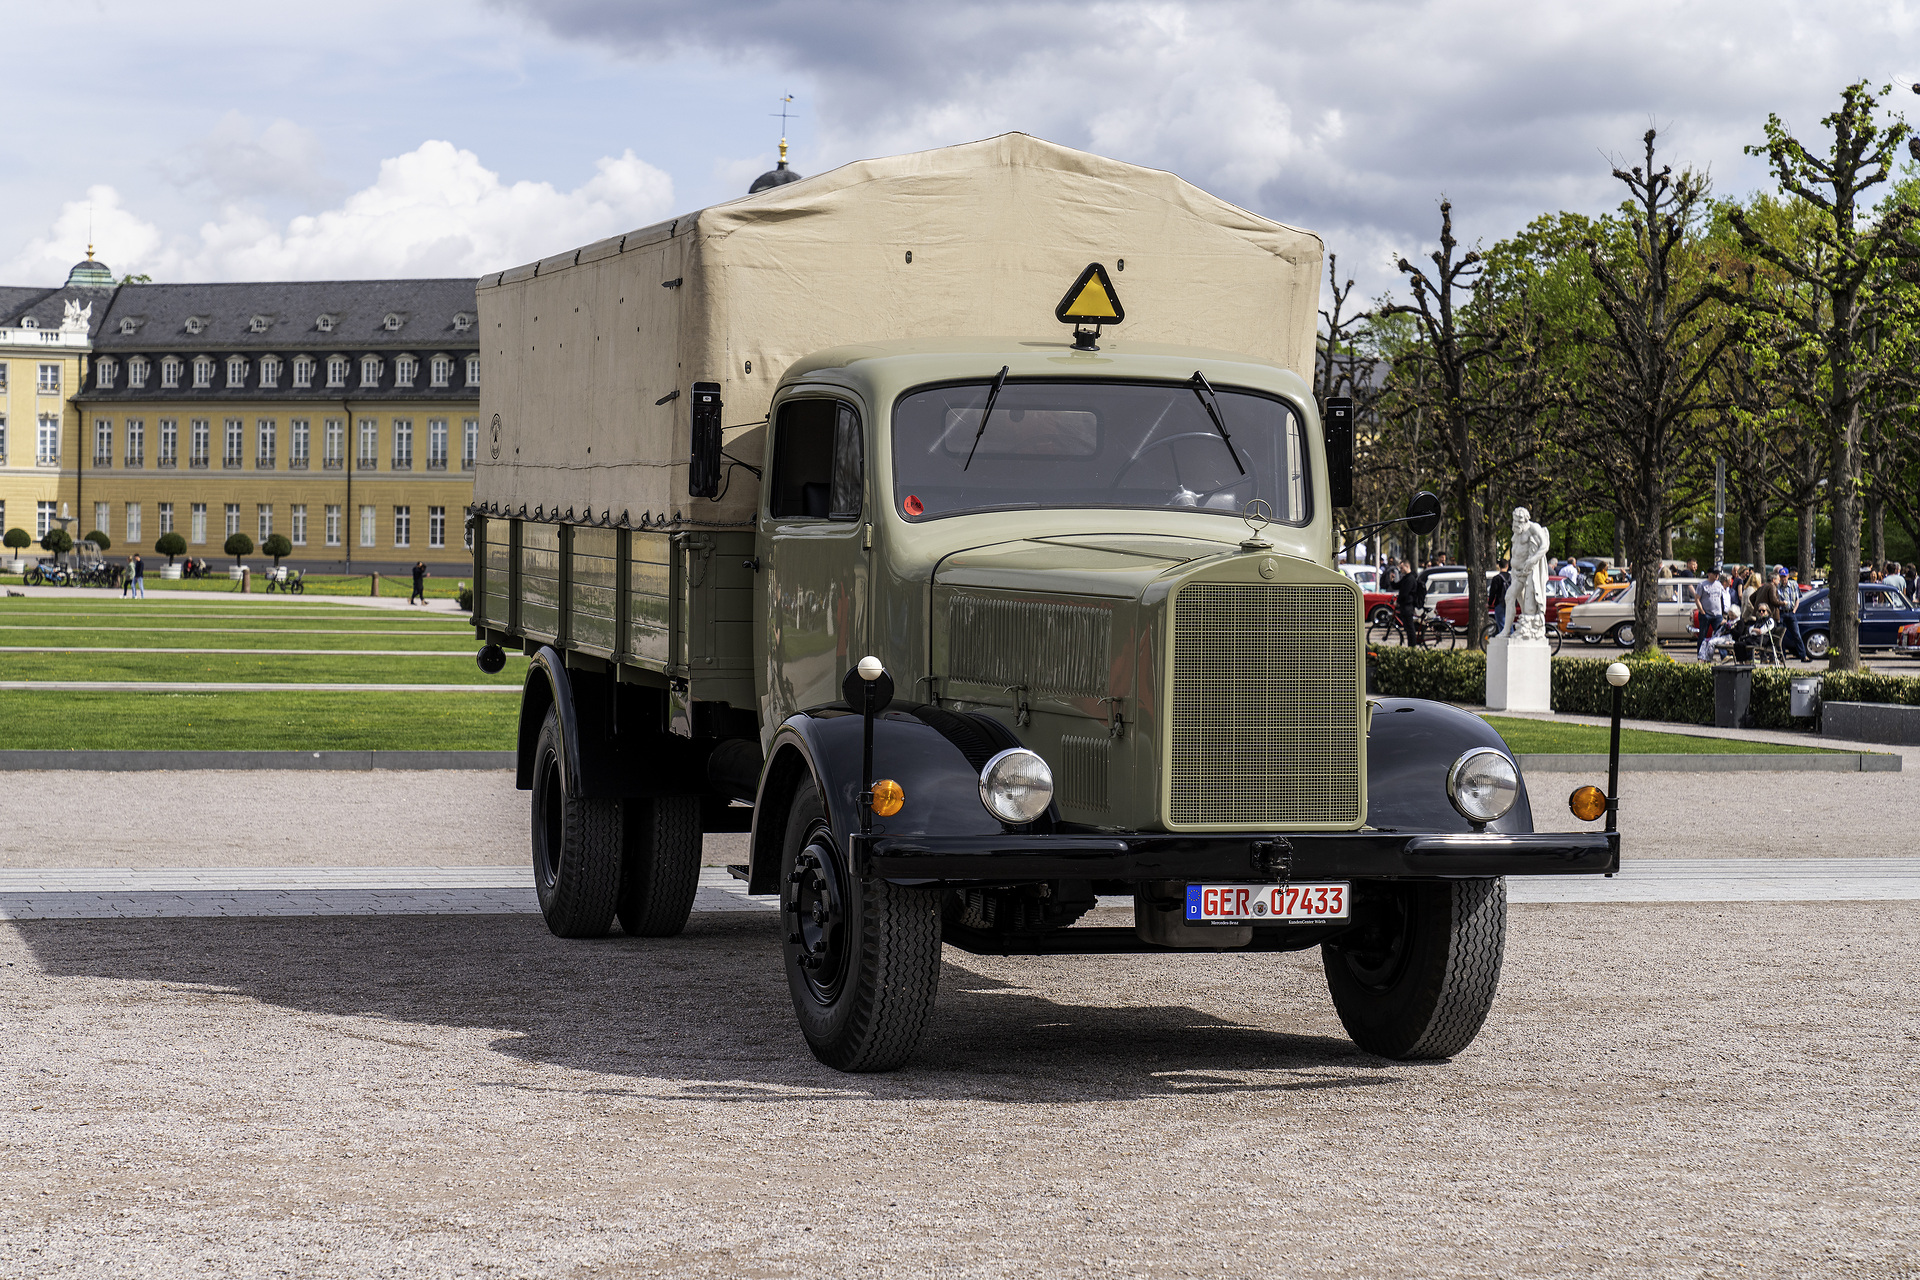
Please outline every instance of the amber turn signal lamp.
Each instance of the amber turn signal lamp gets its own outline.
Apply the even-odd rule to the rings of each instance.
[[[897,814],[904,806],[904,791],[898,783],[890,779],[883,779],[875,782],[872,789],[871,807],[876,814],[885,817]]]
[[[1570,810],[1576,817],[1584,821],[1593,821],[1603,816],[1606,812],[1607,798],[1604,792],[1596,786],[1586,785],[1574,790],[1569,798]],[[878,804],[876,791],[876,809]]]

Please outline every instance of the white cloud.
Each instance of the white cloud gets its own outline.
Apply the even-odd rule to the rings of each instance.
[[[236,111],[228,111],[205,137],[160,163],[160,171],[176,185],[204,187],[222,199],[288,194],[308,198],[336,194],[322,173],[320,141],[313,132],[285,119],[276,119],[256,131],[252,120]]]
[[[63,279],[84,236],[90,199],[100,256],[117,272],[145,272],[160,281],[314,279],[475,275],[508,267],[659,219],[674,210],[671,178],[627,151],[621,157],[599,159],[594,176],[569,192],[543,181],[504,182],[475,155],[444,141],[427,141],[413,151],[381,162],[377,180],[330,209],[279,223],[238,202],[191,234],[171,234],[125,209],[113,187],[94,187],[86,200],[67,203],[46,235],[35,239],[3,270],[8,281],[51,282]]]

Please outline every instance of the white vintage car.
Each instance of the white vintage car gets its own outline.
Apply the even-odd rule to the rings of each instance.
[[[1573,606],[1568,615],[1567,634],[1592,645],[1608,641],[1625,649],[1635,645],[1634,610],[1640,584],[1634,582],[1625,590],[1594,601]],[[1693,592],[1702,579],[1661,578],[1656,584],[1657,642],[1686,641],[1695,604]]]

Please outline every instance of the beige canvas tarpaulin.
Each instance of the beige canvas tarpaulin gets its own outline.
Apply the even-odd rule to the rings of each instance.
[[[888,338],[1007,337],[1068,340],[1052,310],[1089,261],[1106,264],[1127,316],[1107,337],[1241,351],[1311,376],[1322,246],[1318,236],[1250,214],[1176,177],[1014,133],[960,146],[864,161],[480,280],[482,431],[475,502],[500,510],[674,529],[750,522],[759,486],[737,466],[721,501],[687,497],[690,387],[697,380],[721,384],[728,453],[758,465],[770,395],[792,361],[822,348]]]

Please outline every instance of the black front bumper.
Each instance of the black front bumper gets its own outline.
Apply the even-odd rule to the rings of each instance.
[[[1362,831],[1351,833],[1264,835],[1085,834],[930,836],[895,835],[853,836],[854,856],[858,871],[897,884],[993,884],[1070,879],[1139,882],[1174,880],[1190,881],[1416,879],[1532,875],[1611,874],[1620,869],[1618,832],[1530,833],[1520,834]]]

